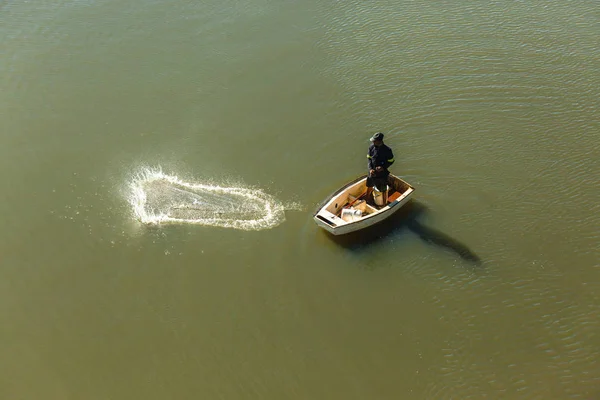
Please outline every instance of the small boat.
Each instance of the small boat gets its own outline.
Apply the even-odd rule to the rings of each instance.
[[[397,211],[407,202],[414,191],[413,187],[402,179],[390,174],[388,180],[388,188],[387,193],[382,193],[375,189],[374,191],[375,205],[369,204],[366,198],[367,191],[366,182],[367,176],[362,176],[344,186],[325,200],[323,204],[313,216],[317,225],[335,235],[342,235],[369,227],[389,217]]]

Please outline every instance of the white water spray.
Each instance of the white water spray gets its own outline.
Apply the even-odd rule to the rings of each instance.
[[[282,223],[285,219],[285,208],[283,204],[261,190],[238,187],[225,187],[213,185],[184,182],[176,176],[166,174],[159,168],[144,168],[133,178],[129,185],[130,191],[129,200],[136,218],[144,224],[182,223],[250,230],[259,230],[272,228]]]

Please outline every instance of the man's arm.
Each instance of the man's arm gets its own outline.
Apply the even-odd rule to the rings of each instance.
[[[385,161],[384,168],[388,168],[395,162],[393,153],[391,149],[391,148],[388,147],[387,157]]]
[[[368,162],[368,170],[370,171],[375,169],[374,161],[371,154],[373,148],[369,147],[367,156]]]

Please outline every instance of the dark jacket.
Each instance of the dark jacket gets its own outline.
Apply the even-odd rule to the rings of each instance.
[[[373,144],[371,144],[368,150],[367,159],[368,157],[368,169],[370,170],[375,169],[378,165],[386,169],[394,163],[394,156],[391,148],[384,144],[378,147]]]

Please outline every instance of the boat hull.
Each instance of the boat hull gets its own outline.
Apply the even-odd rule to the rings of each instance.
[[[341,218],[340,214],[342,209],[350,204],[358,198],[366,189],[366,176],[361,177],[344,186],[329,197],[313,216],[315,223],[320,227],[334,235],[343,235],[365,229],[378,223],[388,218],[399,210],[410,198],[414,191],[413,187],[401,179],[390,174],[390,185],[398,194],[395,199],[380,209],[375,209],[369,206],[370,212],[361,218],[351,221],[347,221]]]

